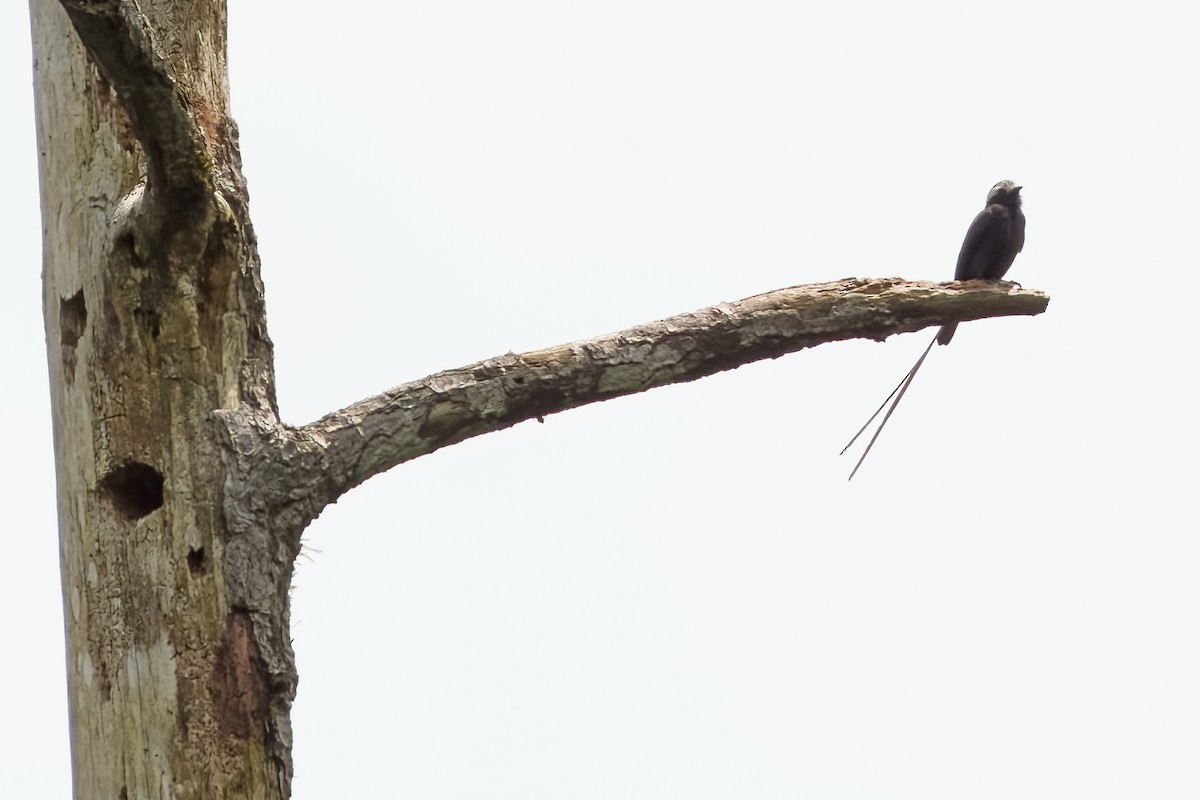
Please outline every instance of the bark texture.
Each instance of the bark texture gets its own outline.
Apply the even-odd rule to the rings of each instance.
[[[225,82],[225,9],[222,3],[33,1],[31,5],[44,228],[44,299],[55,432],[75,791],[78,798],[285,798],[291,773],[288,709],[295,681],[287,635],[287,591],[292,552],[262,562],[253,592],[229,587],[224,564],[230,535],[222,501],[226,472],[212,411],[239,406],[273,414],[272,357],[265,330],[259,269]]]
[[[292,774],[289,711],[297,680],[288,631],[288,588],[303,529],[327,503],[374,474],[462,439],[577,406],[702,376],[828,341],[856,337],[872,338],[986,316],[1041,313],[1048,298],[1004,285],[944,285],[852,280],[780,290],[584,341],[520,355],[510,354],[399,386],[297,429],[278,422],[258,256],[225,81],[225,4],[220,0],[31,0],[44,232],[44,303],[55,436],[75,795],[79,798],[287,798]]]
[[[323,508],[357,484],[396,465],[465,439],[579,406],[702,377],[819,344],[853,338],[878,339],[931,326],[989,316],[1042,313],[1049,302],[1043,293],[1017,290],[1014,285],[981,282],[938,284],[891,279],[848,280],[787,288],[641,325],[624,331],[523,354],[511,353],[408,383],[355,403],[301,428],[281,427],[274,417],[241,409],[221,413],[236,455],[230,466],[242,487],[275,486],[271,493],[242,488],[281,501],[269,515],[298,534]]]

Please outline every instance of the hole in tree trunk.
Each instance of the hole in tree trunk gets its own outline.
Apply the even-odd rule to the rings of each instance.
[[[189,548],[187,559],[190,571],[194,574],[198,573],[202,571],[205,557],[205,551],[203,547],[198,548]]]
[[[163,489],[164,481],[162,475],[152,467],[141,462],[130,462],[111,471],[100,483],[100,488],[110,499],[116,511],[126,518],[132,520],[146,516],[163,505]]]
[[[60,300],[60,346],[66,382],[72,385],[77,361],[76,351],[77,345],[86,327],[87,313],[83,292],[81,290],[69,298]]]

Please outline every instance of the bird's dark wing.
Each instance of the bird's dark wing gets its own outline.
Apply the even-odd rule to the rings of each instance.
[[[975,217],[964,239],[956,267],[955,280],[970,280],[986,278],[993,272],[1001,250],[1005,249],[1010,237],[1009,228],[1009,210],[1004,206],[997,203],[988,206]]]
[[[1025,238],[1025,217],[1023,212],[1018,207],[1012,214],[1013,248],[1012,253],[1013,260],[1015,260],[1015,256],[1022,251]]]

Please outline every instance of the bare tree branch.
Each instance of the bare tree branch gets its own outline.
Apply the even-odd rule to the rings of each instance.
[[[830,283],[791,287],[634,327],[628,330],[527,353],[505,355],[410,382],[354,404],[300,428],[285,428],[270,418],[243,409],[223,412],[240,464],[233,471],[251,469],[259,474],[244,485],[278,487],[279,498],[257,500],[276,507],[276,519],[296,536],[329,503],[362,481],[401,463],[477,435],[587,404],[697,378],[823,343],[855,338],[876,339],[937,325],[996,316],[1040,314],[1050,299],[1040,292],[1018,290],[1014,284],[905,282],[899,279],[848,279]]]
[[[206,203],[212,193],[211,164],[203,134],[185,94],[177,86],[155,44],[150,26],[136,3],[131,0],[60,0],[82,42],[104,78],[115,90],[146,156],[151,190],[163,193],[172,205]]]
[[[84,69],[78,83],[115,128],[117,153],[137,155],[122,166],[138,171],[121,175],[122,197],[112,210],[109,231],[117,262],[135,269],[186,277],[185,284],[196,288],[191,314],[201,323],[209,352],[221,354],[221,394],[226,405],[245,402],[275,410],[273,351],[267,332],[257,240],[248,211],[248,192],[242,171],[236,124],[228,113],[228,88],[225,75],[225,2],[165,2],[161,0],[45,0],[66,10],[66,17],[54,13],[55,27],[75,30],[94,69]],[[73,43],[64,49],[73,57],[80,55]],[[146,290],[149,297],[158,298],[159,289]],[[60,88],[38,91],[51,97]],[[110,265],[106,276],[118,274]]]

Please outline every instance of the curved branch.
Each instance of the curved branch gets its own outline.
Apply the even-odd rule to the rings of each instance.
[[[572,408],[673,383],[684,382],[823,343],[855,338],[876,339],[938,325],[996,316],[1040,314],[1050,299],[1040,292],[1018,290],[1013,284],[981,282],[937,284],[896,279],[848,280],[786,288],[664,319],[607,335],[522,354],[508,354],[411,382],[358,402],[301,428],[285,428],[272,418],[245,408],[221,412],[231,438],[232,472],[254,471],[259,474],[241,485],[267,488],[272,497],[240,498],[253,504],[274,506],[274,521],[296,538],[322,508],[359,483],[394,466],[471,437]]]
[[[187,99],[170,74],[166,64],[155,48],[151,28],[135,0],[59,0],[82,42],[104,78],[114,89],[130,119],[133,130],[146,154],[150,191],[161,193],[170,205],[185,203],[207,202],[212,193],[211,163],[202,131]]]

